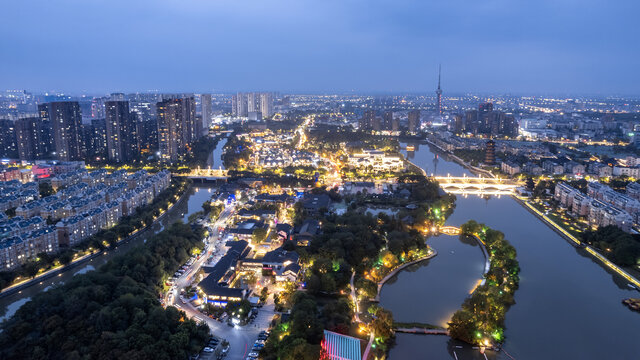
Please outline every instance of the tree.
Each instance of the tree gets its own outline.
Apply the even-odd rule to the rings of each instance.
[[[391,312],[383,308],[379,308],[376,313],[374,319],[371,323],[371,327],[374,332],[376,337],[381,337],[386,341],[393,337],[393,318]]]
[[[205,215],[210,213],[213,207],[212,206],[210,201],[205,201],[202,205],[203,210]]]
[[[61,264],[64,265],[68,265],[73,259],[73,251],[69,250],[67,250],[60,254],[59,259]]]
[[[40,197],[43,198],[51,195],[55,193],[55,191],[51,185],[50,182],[43,181],[39,183],[39,189]]]
[[[38,273],[40,269],[40,265],[36,262],[34,261],[30,261],[26,263],[25,263],[24,267],[26,275],[31,278],[34,278]]]
[[[258,228],[253,231],[252,236],[252,243],[255,244],[259,244],[263,242],[265,240],[268,233],[267,229],[262,228]]]
[[[526,189],[530,191],[533,191],[535,187],[535,184],[532,178],[530,177],[529,176],[526,180],[525,185],[526,183]]]
[[[465,223],[461,225],[461,233],[467,235],[471,235],[479,233],[482,229],[482,225],[478,223],[474,220],[470,220]]]

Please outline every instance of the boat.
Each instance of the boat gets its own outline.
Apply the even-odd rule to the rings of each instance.
[[[407,145],[406,148],[407,151],[415,151],[415,146],[413,145]]]
[[[631,309],[636,311],[640,311],[640,299],[627,298],[629,299],[623,299],[622,303],[629,307]]]

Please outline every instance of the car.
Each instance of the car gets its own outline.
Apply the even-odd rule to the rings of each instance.
[[[210,353],[214,351],[214,349],[210,347],[205,347],[203,350],[203,352],[208,353]]]
[[[252,352],[248,354],[249,357],[253,357],[256,358],[260,355],[256,352]]]
[[[260,339],[255,342],[256,344],[260,344],[264,345],[265,341]]]
[[[234,326],[231,322],[227,322],[227,325],[230,327],[234,327]]]

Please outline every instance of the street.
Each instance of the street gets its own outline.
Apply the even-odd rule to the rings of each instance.
[[[230,346],[226,359],[235,360],[246,359],[261,330],[267,330],[275,312],[275,306],[271,296],[263,307],[259,309],[259,313],[253,322],[245,326],[230,326],[225,322],[219,322],[201,313],[186,298],[184,303],[179,299],[180,291],[191,284],[195,275],[201,267],[205,265],[211,255],[215,254],[211,263],[215,264],[223,255],[224,245],[219,228],[226,227],[226,223],[235,209],[235,205],[227,205],[215,222],[211,225],[206,219],[204,224],[209,232],[209,237],[202,255],[187,269],[183,275],[176,279],[174,286],[166,293],[167,306],[173,305],[185,312],[188,317],[198,321],[205,321],[209,327],[212,335],[228,341]],[[170,292],[174,295],[169,297]]]

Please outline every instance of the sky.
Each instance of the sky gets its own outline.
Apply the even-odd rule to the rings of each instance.
[[[638,20],[640,1],[636,0],[126,0],[19,0],[0,2],[0,88],[75,93],[100,93],[156,90],[162,92],[188,92],[275,91],[305,93],[432,93],[436,87],[438,65],[442,63],[442,86],[444,93],[640,95],[640,27]]]

